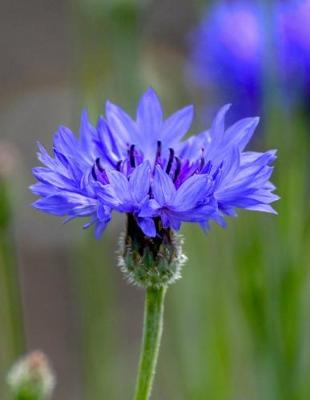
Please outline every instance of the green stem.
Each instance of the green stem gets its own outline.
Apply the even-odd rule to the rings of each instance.
[[[163,320],[164,300],[166,288],[148,288],[147,290],[146,288],[144,318],[143,340],[140,357],[138,375],[134,400],[149,400],[151,393],[153,380],[155,373],[160,343],[163,327]]]

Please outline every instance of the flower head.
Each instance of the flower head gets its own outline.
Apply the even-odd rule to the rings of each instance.
[[[167,229],[179,230],[183,222],[199,223],[205,230],[212,219],[224,225],[224,217],[234,215],[237,208],[274,212],[270,204],[278,198],[273,192],[274,187],[269,181],[272,171],[271,163],[275,160],[275,150],[264,153],[244,151],[258,123],[258,118],[245,118],[226,129],[224,121],[229,105],[223,107],[218,113],[210,129],[187,139],[183,139],[190,127],[193,116],[193,106],[185,107],[165,119],[158,96],[152,88],[141,97],[137,110],[136,119],[132,119],[125,111],[110,102],[106,106],[106,118],[100,116],[96,127],[91,125],[84,111],[82,115],[79,140],[68,128],[60,127],[54,137],[52,158],[40,144],[38,156],[44,167],[34,168],[33,172],[38,182],[30,188],[41,197],[33,206],[52,215],[65,216],[69,219],[89,216],[90,220],[85,227],[95,224],[98,237],[110,220],[112,210],[132,216],[145,236],[157,237],[159,233],[158,226]]]
[[[218,2],[207,10],[200,23],[190,36],[190,54],[189,71],[191,80],[200,86],[214,90],[222,98],[228,99],[233,102],[238,113],[246,111],[252,113],[257,113],[261,108],[263,85],[263,54],[265,35],[260,8],[254,3],[241,0],[234,2]]]

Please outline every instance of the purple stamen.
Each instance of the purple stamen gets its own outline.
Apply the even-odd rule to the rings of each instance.
[[[122,162],[120,159],[117,163],[116,168],[119,172],[121,169]]]
[[[212,168],[212,164],[210,160],[209,160],[206,165],[203,172],[206,174],[209,174]]]
[[[218,167],[212,177],[214,180],[216,179],[219,173],[222,169],[223,166],[223,162],[222,161],[219,167]]]
[[[205,165],[205,159],[204,152],[205,154],[204,149],[203,147],[201,150],[201,156],[200,163],[199,172],[201,172]]]
[[[92,177],[95,178],[93,179],[97,181],[98,179],[97,180],[97,175],[95,169],[95,165],[93,165],[91,171]]]
[[[200,160],[199,172],[201,172],[205,164],[205,160],[203,156],[202,156]]]
[[[156,163],[159,158],[160,158],[162,149],[162,143],[161,141],[157,141],[157,146],[156,159]]]
[[[135,168],[135,145],[132,144],[130,147],[129,154],[130,162],[130,166],[133,168]]]
[[[171,148],[169,148],[169,152],[170,152],[169,158],[166,170],[166,173],[169,174],[171,169],[174,158],[174,150]]]
[[[105,171],[104,170],[100,163],[100,158],[97,158],[95,164],[96,162],[96,165],[99,171],[101,172]]]
[[[160,157],[162,149],[162,143],[161,141],[157,141],[157,154],[155,154],[159,157]]]
[[[175,157],[176,163],[177,163],[176,165],[175,174],[174,172],[174,177],[173,181],[175,182],[177,179],[181,170],[181,162],[179,158],[177,157]]]

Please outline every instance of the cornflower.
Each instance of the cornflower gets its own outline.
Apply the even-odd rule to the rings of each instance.
[[[225,227],[227,216],[235,216],[237,208],[272,213],[276,213],[270,204],[279,198],[273,192],[275,187],[269,180],[273,170],[272,164],[277,154],[273,149],[264,153],[245,150],[259,121],[258,117],[244,118],[226,129],[225,116],[231,105],[226,105],[220,109],[209,129],[189,138],[184,138],[191,126],[193,117],[193,106],[186,106],[165,119],[159,98],[153,89],[148,89],[140,99],[135,120],[120,107],[110,102],[106,102],[106,117],[100,116],[95,127],[89,122],[86,111],[82,114],[79,140],[68,128],[60,127],[54,137],[52,158],[40,143],[38,156],[44,167],[35,168],[33,172],[38,181],[30,189],[41,198],[34,203],[34,207],[42,211],[59,216],[65,216],[67,220],[78,217],[90,217],[84,228],[95,225],[95,233],[98,238],[109,222],[113,211],[126,214],[127,218],[126,232],[121,239],[119,264],[130,281],[146,288],[145,324],[143,344],[135,400],[149,399],[162,330],[163,304],[166,287],[180,277],[180,270],[186,259],[182,252],[182,240],[177,233],[184,222],[199,224],[203,230],[208,231],[211,220]]]

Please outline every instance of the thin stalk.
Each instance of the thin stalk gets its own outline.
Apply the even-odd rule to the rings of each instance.
[[[158,357],[160,342],[162,334],[163,326],[164,296],[165,297],[166,288],[148,288],[146,290],[144,316],[143,339],[139,364],[139,368],[134,399],[135,400],[147,400],[150,398],[155,371]]]

